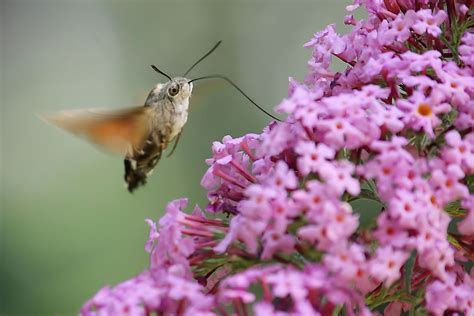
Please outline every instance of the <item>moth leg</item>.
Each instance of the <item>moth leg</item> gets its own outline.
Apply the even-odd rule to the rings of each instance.
[[[174,152],[180,139],[181,133],[182,135],[182,129],[177,136],[172,149],[170,153],[167,156],[167,158],[171,156]]]

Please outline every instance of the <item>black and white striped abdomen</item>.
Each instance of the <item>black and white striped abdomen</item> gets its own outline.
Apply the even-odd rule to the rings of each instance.
[[[129,192],[133,192],[137,188],[142,185],[146,184],[146,178],[150,175],[160,159],[164,149],[162,143],[154,141],[151,137],[146,142],[142,150],[136,152],[131,156],[127,156],[124,160],[124,166],[125,170],[124,179],[127,185]]]

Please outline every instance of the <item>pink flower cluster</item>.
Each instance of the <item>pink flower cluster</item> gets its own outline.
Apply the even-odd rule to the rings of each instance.
[[[147,220],[150,227],[150,235],[145,247],[147,251],[151,252],[150,261],[150,269],[134,278],[112,288],[106,287],[102,289],[81,308],[81,315],[148,315],[153,312],[159,313],[163,315],[204,315],[209,314],[213,306],[213,298],[206,295],[204,287],[194,280],[190,267],[194,260],[202,253],[197,249],[205,247],[206,240],[212,235],[212,227],[222,227],[221,221],[205,219],[197,207],[192,215],[187,215],[180,210],[188,204],[186,198],[169,203],[167,207],[165,216],[158,221],[159,231],[153,221]],[[194,236],[195,227],[206,227],[202,233],[194,238],[188,236]]]
[[[247,315],[250,309],[257,315],[335,315],[343,311],[349,315],[368,315],[379,312],[396,316],[403,310],[417,313],[474,315],[474,269],[469,270],[474,258],[474,41],[471,1],[411,0],[355,0],[349,11],[365,6],[369,18],[358,21],[350,15],[344,19],[353,31],[340,36],[332,24],[304,45],[313,52],[308,64],[309,72],[302,84],[290,78],[289,95],[277,107],[277,111],[287,115],[285,121],[268,125],[261,134],[249,134],[239,138],[226,137],[212,146],[212,158],[206,161],[209,167],[201,183],[209,192],[205,216],[197,207],[191,215],[181,212],[187,202],[180,199],[169,204],[166,215],[157,223],[150,221],[150,238],[145,247],[151,253],[150,270],[113,288],[104,288],[82,308],[82,315],[229,315]],[[380,205],[377,216],[369,219],[370,225],[360,225],[360,218],[367,218],[365,210],[355,211],[354,203],[364,199]],[[343,72],[330,70],[335,57],[347,64]],[[219,219],[219,213],[227,214],[227,219]]]

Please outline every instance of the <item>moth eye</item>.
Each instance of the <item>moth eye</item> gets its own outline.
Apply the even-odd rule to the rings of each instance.
[[[169,88],[168,91],[169,95],[172,96],[176,96],[178,94],[179,90],[179,86],[173,86]]]

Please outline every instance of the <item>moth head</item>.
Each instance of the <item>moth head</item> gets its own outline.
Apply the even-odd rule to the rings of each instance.
[[[214,78],[224,80],[232,86],[246,98],[255,106],[264,113],[271,117],[277,121],[281,121],[281,120],[269,113],[261,107],[240,89],[235,83],[225,76],[220,74],[210,75],[200,77],[189,80],[185,78],[190,71],[197,65],[214,51],[221,43],[221,40],[215,44],[213,48],[209,50],[206,54],[199,59],[191,66],[188,69],[183,75],[182,77],[176,77],[172,78],[166,73],[157,68],[156,66],[152,65],[151,66],[156,72],[164,76],[170,80],[165,86],[164,92],[168,98],[175,100],[179,102],[190,97],[193,87],[192,82],[200,80],[209,79]]]
[[[192,65],[188,69],[181,77],[175,77],[173,78],[165,72],[161,70],[154,65],[150,65],[156,72],[169,79],[169,81],[163,86],[160,84],[157,85],[155,89],[155,94],[160,94],[162,97],[164,92],[165,96],[176,101],[180,101],[189,98],[191,95],[193,87],[192,80],[186,79],[187,74],[197,65],[214,51],[221,43],[221,40],[214,45],[214,47]]]
[[[184,99],[189,98],[192,92],[193,84],[189,82],[189,80],[185,78],[181,77],[175,77],[167,83],[165,87],[165,91],[168,97],[174,100],[179,101]]]

